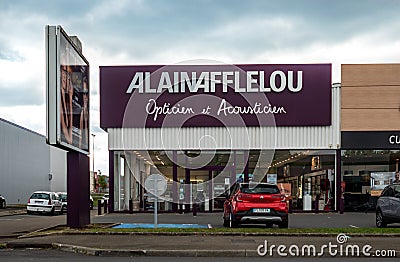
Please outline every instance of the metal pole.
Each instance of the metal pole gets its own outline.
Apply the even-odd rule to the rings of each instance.
[[[157,180],[155,177],[153,186],[154,198],[154,228],[157,228],[158,220],[157,222],[158,201],[157,192],[158,194],[157,189]]]
[[[157,208],[158,210],[158,198],[155,194],[154,205],[154,228],[157,228],[158,226],[158,221],[157,217],[158,213],[157,210],[158,212]]]

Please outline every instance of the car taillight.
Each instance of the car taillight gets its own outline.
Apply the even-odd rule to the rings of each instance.
[[[281,202],[286,202],[286,198],[285,195],[281,195]]]
[[[284,195],[272,195],[271,198],[276,201],[282,202],[286,202],[286,199]]]
[[[242,194],[238,194],[236,197],[236,201],[239,202],[243,202],[242,198]]]
[[[247,194],[239,193],[236,197],[236,201],[241,202],[242,202],[247,199],[248,200],[252,198],[253,196],[249,194]]]

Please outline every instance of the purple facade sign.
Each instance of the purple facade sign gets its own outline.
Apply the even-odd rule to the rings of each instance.
[[[280,65],[262,64],[251,65],[204,65],[104,66],[100,67],[100,125],[103,129],[112,128],[134,127],[139,128],[182,127],[285,126],[331,126],[331,64],[284,64]]]

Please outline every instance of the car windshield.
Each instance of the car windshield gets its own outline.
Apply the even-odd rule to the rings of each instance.
[[[29,198],[34,199],[40,199],[49,200],[50,198],[49,194],[43,193],[35,193]]]
[[[241,188],[242,193],[251,194],[276,194],[280,193],[278,187],[274,186],[275,185],[261,184],[253,184],[255,185],[249,184],[243,184]]]

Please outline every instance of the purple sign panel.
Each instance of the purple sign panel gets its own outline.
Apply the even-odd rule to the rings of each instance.
[[[100,66],[100,124],[102,128],[143,127],[153,128],[162,127],[201,127],[244,126],[331,126],[331,64],[287,64],[281,65],[257,64],[252,65],[206,65],[134,66]]]

